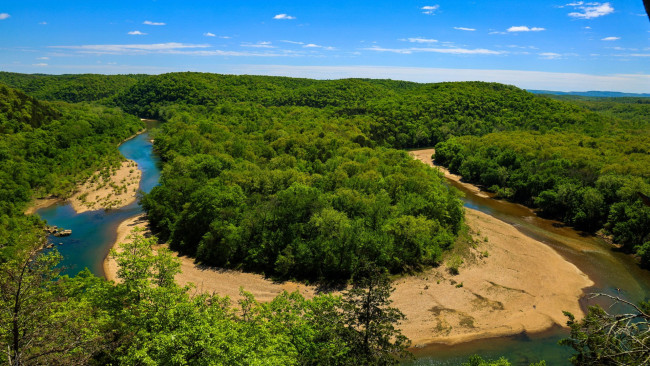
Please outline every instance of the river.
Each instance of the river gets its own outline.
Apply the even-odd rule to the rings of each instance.
[[[50,225],[54,225],[72,230],[72,235],[65,237],[50,237],[51,242],[55,245],[63,257],[62,265],[65,269],[63,274],[74,275],[86,267],[97,276],[104,276],[103,265],[104,259],[108,254],[116,238],[116,229],[122,221],[143,212],[141,206],[136,202],[118,209],[89,211],[78,215],[69,203],[60,202],[40,209],[35,212]],[[142,177],[139,188],[142,192],[148,192],[157,185],[160,177],[160,160],[153,152],[152,144],[150,140],[149,131],[157,126],[157,121],[145,121],[147,127],[146,131],[120,144],[119,149],[123,156],[136,162],[138,167],[142,172]]]
[[[526,234],[549,245],[590,277],[596,284],[584,292],[603,292],[622,296],[635,302],[646,299],[646,294],[650,293],[650,272],[640,269],[629,256],[612,251],[607,244],[599,238],[576,231],[557,222],[537,217],[532,210],[520,205],[477,195],[460,183],[450,180],[447,182],[463,192],[465,206],[484,212],[513,225]],[[73,230],[70,237],[51,238],[64,258],[65,273],[72,275],[87,267],[96,275],[103,276],[103,262],[116,238],[116,228],[123,220],[141,213],[142,209],[137,202],[119,209],[91,211],[77,215],[69,204],[59,203],[38,210],[37,214],[50,224]],[[557,341],[566,336],[567,330],[558,327],[539,334],[527,334],[476,341],[453,346],[431,345],[414,351],[417,358],[413,363],[419,365],[459,365],[475,353],[487,358],[507,357],[514,365],[525,365],[545,358],[548,365],[567,365],[571,350],[557,345]],[[142,171],[141,191],[148,192],[157,184],[160,176],[160,161],[153,151],[148,131],[122,143],[119,148],[122,154],[128,159],[134,160]],[[581,299],[582,308],[595,303],[591,300]],[[148,130],[157,124],[148,122]]]

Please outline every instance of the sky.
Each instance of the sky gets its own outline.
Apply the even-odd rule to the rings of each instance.
[[[178,1],[157,0],[109,1],[41,1],[0,1],[0,71],[57,74],[86,73],[115,74],[139,73],[156,74],[179,71],[195,71],[235,74],[275,75],[329,79],[356,77],[385,78],[423,82],[475,80],[492,81],[515,85],[522,88],[567,91],[599,90],[650,93],[650,24],[641,0],[617,0],[602,2],[559,0],[496,0],[306,1]]]

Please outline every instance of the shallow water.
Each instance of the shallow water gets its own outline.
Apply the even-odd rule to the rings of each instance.
[[[136,202],[120,209],[90,211],[78,215],[68,203],[59,203],[39,209],[35,212],[50,225],[54,225],[72,230],[72,235],[65,237],[49,237],[50,242],[54,243],[63,258],[62,264],[65,268],[64,274],[75,275],[86,267],[97,276],[104,276],[103,262],[116,238],[116,230],[118,225],[126,219],[142,213],[140,205]],[[159,158],[154,154],[148,131],[122,143],[118,149],[127,159],[134,160],[142,173],[139,189],[148,193],[158,183],[160,175],[160,167]],[[156,127],[156,123],[147,123],[148,128]]]

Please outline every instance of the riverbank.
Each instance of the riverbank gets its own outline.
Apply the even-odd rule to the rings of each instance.
[[[591,286],[595,283],[585,274],[547,245],[523,234],[513,226],[479,211],[466,208],[466,221],[478,245],[465,260],[468,264],[461,267],[459,276],[449,276],[444,268],[438,268],[419,276],[406,278],[397,284],[393,303],[408,316],[404,325],[405,333],[417,344],[437,343],[454,344],[484,338],[517,334],[524,332],[540,332],[556,325],[565,326],[567,320],[562,311],[568,311],[579,317],[583,314],[578,301],[583,294],[583,289]],[[432,157],[433,148],[409,152],[417,159],[433,167]],[[436,166],[449,179],[457,181],[472,192],[480,192],[479,188],[470,184],[461,182],[459,178]],[[430,324],[427,329],[417,324]],[[428,311],[421,311],[424,306]]]
[[[34,214],[37,210],[54,204],[58,202],[68,202],[77,214],[100,209],[115,209],[127,206],[137,200],[137,193],[141,178],[142,173],[135,162],[130,159],[121,163],[119,167],[115,169],[107,168],[102,171],[97,171],[85,182],[76,187],[75,192],[70,198],[64,200],[56,197],[37,199],[23,212],[27,215]]]
[[[119,168],[95,172],[86,182],[78,187],[75,193],[69,199],[70,204],[77,213],[81,213],[101,209],[113,209],[126,206],[136,201],[138,188],[141,180],[142,173],[135,162],[131,160],[123,161]]]
[[[413,157],[437,169],[442,172],[447,179],[457,182],[462,185],[471,192],[476,195],[480,197],[488,198],[490,196],[476,186],[462,181],[462,177],[460,175],[452,174],[446,167],[439,165],[433,164],[431,157],[435,152],[435,149],[431,148],[430,149],[414,150],[408,152]]]
[[[292,292],[298,290],[307,298],[312,298],[316,293],[315,287],[293,282],[276,283],[265,278],[261,275],[232,270],[209,267],[195,264],[193,258],[178,255],[177,252],[172,253],[179,258],[181,265],[181,273],[177,274],[175,278],[178,284],[182,286],[192,283],[196,286],[196,292],[216,293],[222,296],[228,296],[235,301],[242,298],[239,293],[241,288],[253,294],[258,301],[269,301],[284,291]],[[143,235],[150,235],[145,215],[141,214],[123,221],[117,229],[117,237],[112,249],[119,251],[118,243],[126,243],[131,232],[135,228],[141,228],[145,230]],[[104,261],[104,271],[106,279],[117,282],[117,273],[118,267],[116,261],[109,255]],[[166,244],[160,244],[157,248],[166,246]]]

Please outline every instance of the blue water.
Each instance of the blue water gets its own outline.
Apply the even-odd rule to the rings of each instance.
[[[126,219],[144,212],[137,202],[119,209],[103,210],[104,209],[77,214],[70,205],[61,203],[40,209],[36,213],[50,225],[54,225],[72,230],[72,235],[65,237],[50,237],[50,241],[54,244],[63,257],[64,274],[73,275],[86,268],[98,276],[103,276],[103,262],[116,238],[116,230],[118,225]],[[142,177],[139,189],[147,194],[153,187],[157,185],[160,177],[160,160],[153,152],[153,148],[147,131],[123,143],[119,148],[123,156],[136,162],[138,167],[142,172]]]

